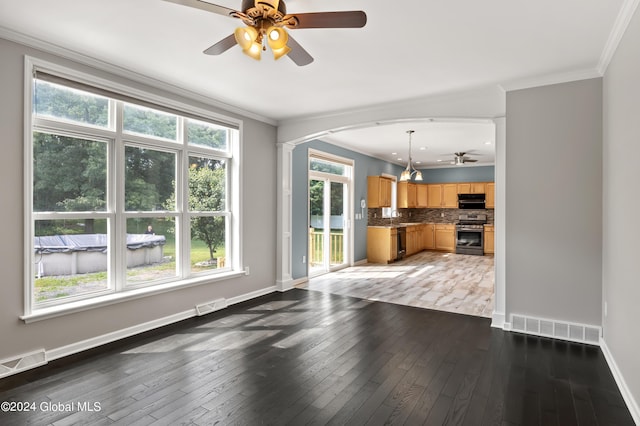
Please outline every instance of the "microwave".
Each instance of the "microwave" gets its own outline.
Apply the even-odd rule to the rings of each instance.
[[[485,209],[485,194],[458,194],[458,209]]]

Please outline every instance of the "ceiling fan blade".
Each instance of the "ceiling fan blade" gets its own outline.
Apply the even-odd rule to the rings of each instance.
[[[479,161],[478,160],[466,158],[464,158],[463,161],[465,163],[469,162],[470,163],[475,162]]]
[[[205,50],[203,53],[210,55],[218,55],[225,52],[232,47],[237,44],[234,34],[231,34]]]
[[[210,12],[226,16],[232,17],[232,14],[237,13],[237,11],[226,7],[217,5],[203,1],[197,0],[163,0],[165,1],[177,4],[191,7]]]
[[[313,62],[313,57],[293,38],[289,34],[287,45],[291,50],[287,55],[296,65],[300,66],[304,66],[309,64]]]
[[[295,23],[291,25],[287,24],[286,26],[293,29],[312,28],[360,28],[365,26],[367,19],[365,12],[361,11],[341,11],[337,12],[328,12],[304,13],[288,15],[283,18],[283,21],[294,21]]]

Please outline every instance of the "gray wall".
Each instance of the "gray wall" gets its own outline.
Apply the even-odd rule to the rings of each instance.
[[[515,313],[593,325],[601,325],[602,190],[602,78],[579,81],[508,92],[506,115],[506,285],[507,315]]]
[[[640,198],[635,195],[640,181],[640,168],[637,161],[640,157],[640,54],[640,8],[635,14],[605,74],[603,91],[604,101],[604,145],[603,168],[604,172],[603,203],[604,218],[603,223],[603,302],[607,304],[607,312],[603,319],[604,337],[607,346],[626,382],[629,391],[636,401],[636,414],[640,401],[640,363],[637,358],[640,353],[640,282],[638,271],[640,256],[640,248],[637,241],[637,218],[640,211]]]
[[[476,166],[472,167],[450,167],[439,169],[425,169],[421,170],[423,177],[423,183],[438,183],[461,182],[494,182],[495,168],[494,166]]]
[[[293,151],[292,178],[293,183],[292,188],[292,279],[307,277],[307,264],[302,262],[302,256],[307,255],[308,237],[308,153],[309,148],[354,160],[354,206],[355,212],[360,212],[360,202],[362,198],[367,199],[367,176],[385,173],[397,176],[401,173],[402,167],[318,140],[315,140],[297,145]],[[362,220],[353,220],[354,228],[354,261],[366,259],[366,245],[367,217],[366,212]]]
[[[276,210],[276,127],[249,119],[244,120],[243,175],[244,182],[242,208],[244,221],[243,238],[244,263],[252,269],[250,276],[192,287],[28,324],[24,324],[18,317],[23,314],[24,279],[22,266],[24,261],[23,178],[23,129],[24,55],[26,54],[64,65],[143,90],[231,116],[214,108],[118,77],[4,40],[0,39],[0,138],[2,145],[0,160],[0,175],[3,182],[1,192],[3,204],[1,215],[3,245],[0,249],[0,262],[2,294],[0,298],[0,360],[43,348],[48,350],[60,347],[192,309],[196,304],[222,297],[228,298],[275,286],[275,280]]]

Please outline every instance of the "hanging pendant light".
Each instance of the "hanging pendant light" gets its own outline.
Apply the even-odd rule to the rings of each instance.
[[[412,152],[412,134],[416,131],[412,130],[408,130],[407,132],[409,135],[409,157],[407,165],[405,170],[401,173],[400,177],[400,181],[409,181],[415,175],[414,181],[421,181],[423,180],[421,172],[413,168],[412,163],[412,156],[411,158]]]

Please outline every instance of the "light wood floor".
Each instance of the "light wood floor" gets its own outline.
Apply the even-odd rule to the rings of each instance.
[[[310,279],[307,283],[301,284],[299,288],[398,304],[490,318],[493,310],[494,278],[494,256],[478,256],[428,251],[424,251],[389,265],[368,263],[364,265],[351,267]]]

